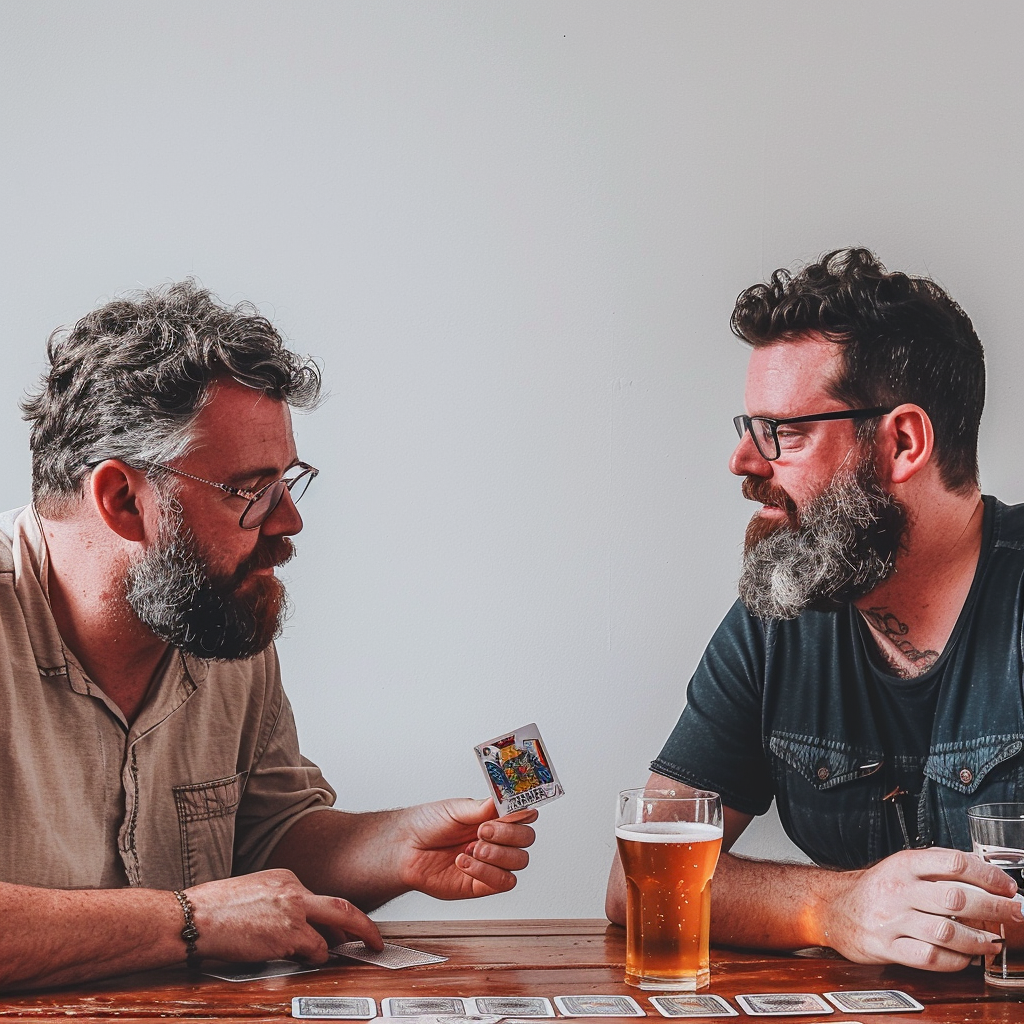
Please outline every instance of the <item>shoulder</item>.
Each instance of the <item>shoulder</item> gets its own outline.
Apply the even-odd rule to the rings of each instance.
[[[1008,505],[990,496],[985,496],[983,499],[987,506],[991,508],[993,524],[992,545],[998,549],[1024,550],[1024,504]]]

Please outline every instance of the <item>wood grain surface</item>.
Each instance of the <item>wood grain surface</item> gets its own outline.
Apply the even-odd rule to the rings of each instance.
[[[348,961],[332,963],[317,972],[238,984],[187,972],[184,967],[138,974],[73,988],[0,996],[0,1020],[151,1023],[159,1017],[176,1021],[219,1021],[278,1022],[290,1019],[291,998],[298,995],[345,995],[374,997],[446,995],[553,995],[622,993],[634,996],[654,1020],[663,1021],[644,994],[624,984],[624,932],[600,919],[436,922],[382,922],[381,932],[392,941],[449,957],[448,962],[394,971]],[[910,993],[927,1007],[923,1013],[858,1015],[837,1012],[824,1019],[838,1023],[861,1019],[887,1024],[957,1024],[976,1021],[1024,1024],[1024,996],[986,986],[979,966],[954,974],[939,974],[898,967],[864,966],[833,958],[791,957],[717,949],[712,951],[710,991],[731,1000],[737,993],[802,992],[894,988]],[[818,1017],[789,1017],[782,1020],[814,1022]]]

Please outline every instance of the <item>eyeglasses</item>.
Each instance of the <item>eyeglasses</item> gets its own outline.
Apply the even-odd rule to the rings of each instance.
[[[741,415],[734,417],[733,422],[740,440],[749,432],[760,455],[767,461],[775,461],[781,457],[783,446],[778,433],[779,426],[789,424],[847,419],[861,420],[887,414],[893,410],[896,406],[838,411],[780,419],[767,417]]]
[[[233,495],[246,499],[248,503],[239,518],[239,527],[248,530],[258,529],[269,517],[279,504],[286,490],[290,493],[292,502],[297,504],[314,478],[318,475],[319,470],[307,464],[299,462],[289,469],[285,475],[255,491],[251,491],[208,480],[160,463],[148,462],[146,464],[186,478],[212,486]]]

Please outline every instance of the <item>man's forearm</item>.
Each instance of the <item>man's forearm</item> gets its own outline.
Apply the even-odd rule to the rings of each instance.
[[[367,912],[409,891],[410,887],[400,876],[396,837],[405,809],[356,813],[327,808],[306,815],[298,820],[281,839],[270,856],[267,866],[289,868],[311,892],[342,897]]]
[[[67,984],[164,966],[184,961],[186,949],[180,934],[184,925],[180,905],[171,893],[152,890],[130,889],[91,891],[52,890],[0,883],[0,988],[6,990]]]
[[[830,945],[824,911],[829,903],[843,888],[849,873],[832,871],[809,865],[754,860],[730,854],[722,854],[712,881],[712,941],[718,944],[751,948],[788,950],[817,945]]]
[[[764,949],[795,949],[805,946],[830,944],[823,909],[849,879],[842,873],[805,865],[753,860],[725,853],[721,856],[712,881],[711,936],[715,944]],[[620,862],[616,856],[610,877],[606,905],[607,916],[615,923],[625,924],[625,883]]]

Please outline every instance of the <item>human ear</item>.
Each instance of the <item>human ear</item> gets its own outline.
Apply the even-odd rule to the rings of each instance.
[[[934,447],[934,430],[929,415],[919,406],[907,403],[897,407],[884,417],[880,425],[878,439],[881,443],[875,446],[881,455],[883,466],[878,467],[881,474],[883,470],[892,484],[905,484],[930,462]]]
[[[147,519],[150,525],[150,533],[157,518],[154,494],[144,474],[130,467],[119,459],[109,459],[97,465],[93,470],[90,482],[90,492],[97,512],[107,527],[124,540],[136,542],[145,541],[147,534]]]

